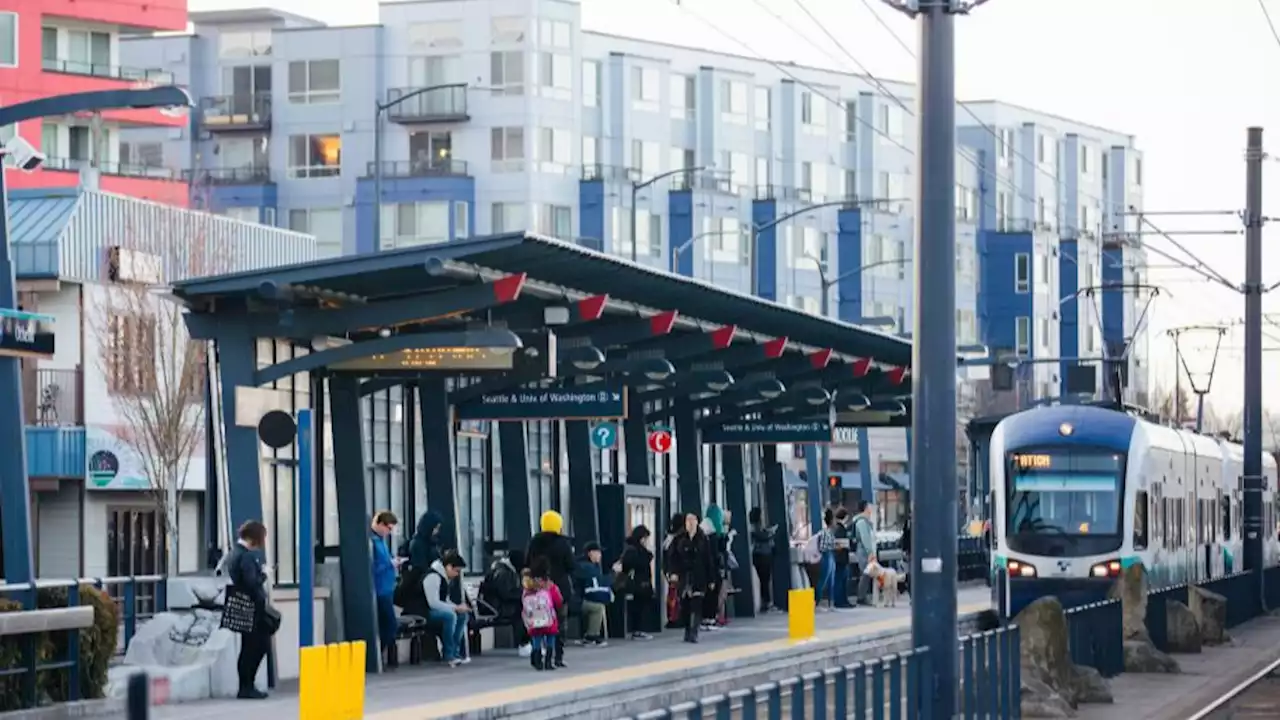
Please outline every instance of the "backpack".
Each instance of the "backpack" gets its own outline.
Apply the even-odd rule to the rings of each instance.
[[[525,593],[522,599],[522,614],[526,629],[530,630],[545,629],[551,627],[555,621],[555,613],[554,604],[549,590],[542,588],[534,591]]]

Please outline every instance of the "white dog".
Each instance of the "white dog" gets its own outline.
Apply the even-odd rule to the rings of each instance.
[[[873,559],[867,565],[863,573],[872,579],[873,605],[879,607],[896,607],[896,603],[899,593],[899,573],[893,568],[881,565]]]

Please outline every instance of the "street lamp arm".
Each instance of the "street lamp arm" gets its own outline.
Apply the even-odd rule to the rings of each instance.
[[[668,177],[684,173],[688,173],[699,172],[711,169],[711,166],[696,166],[692,167],[681,168],[664,172],[656,175],[642,182],[635,183],[633,187],[637,190],[645,188]]]
[[[448,84],[439,84],[416,89],[410,92],[384,103],[378,101],[377,106],[379,111],[384,112],[409,100],[427,93],[439,90],[454,88],[464,88],[469,85],[466,83],[452,83]]]
[[[849,277],[878,267],[894,265],[904,265],[910,263],[910,258],[899,258],[897,259],[887,260],[870,263],[850,270],[839,275],[831,281],[831,284],[837,284],[841,281]]]
[[[39,117],[65,115],[86,112],[119,109],[138,109],[164,107],[189,107],[193,104],[187,92],[176,86],[158,86],[149,88],[105,90],[52,96],[0,108],[0,127]]]
[[[883,199],[851,200],[845,199],[808,205],[774,219],[768,222],[756,226],[756,232],[762,232],[772,228],[788,220],[815,210],[831,207],[858,207],[883,203],[903,203],[909,201],[905,199]]]

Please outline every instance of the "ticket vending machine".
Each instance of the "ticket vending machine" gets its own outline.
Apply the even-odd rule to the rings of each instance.
[[[662,518],[661,488],[647,485],[607,484],[596,487],[600,541],[603,551],[602,564],[607,572],[611,572],[612,565],[620,559],[627,539],[635,527],[642,524],[649,529],[651,536],[650,550],[655,554],[649,578],[654,590],[654,596],[642,614],[642,631],[655,632],[662,630],[660,607],[665,596],[662,579],[661,541],[665,528]],[[629,598],[618,597],[609,609],[608,624],[610,637],[623,638],[625,633],[637,629],[625,627],[624,605],[633,601]]]

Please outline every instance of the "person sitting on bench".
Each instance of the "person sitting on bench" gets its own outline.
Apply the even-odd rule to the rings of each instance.
[[[452,667],[469,662],[470,658],[466,652],[468,623],[472,608],[465,603],[455,604],[451,597],[450,586],[467,564],[456,551],[446,551],[441,558],[432,564],[423,581],[423,590],[429,608],[427,618],[429,622],[440,627],[440,638],[444,660]]]
[[[527,647],[531,650],[521,615],[522,611],[522,592],[520,572],[524,563],[524,553],[519,550],[513,550],[505,557],[500,557],[493,562],[488,572],[482,580],[478,590],[479,604],[482,610],[485,606],[492,609],[494,626],[508,626],[512,628],[515,642],[523,656]]]

